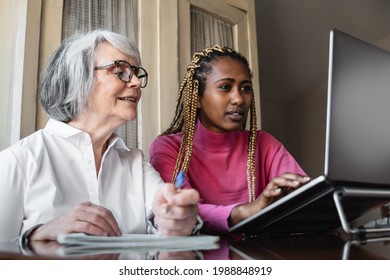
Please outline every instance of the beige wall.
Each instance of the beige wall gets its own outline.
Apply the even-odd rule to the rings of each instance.
[[[38,73],[41,73],[43,70],[52,53],[58,48],[61,42],[62,18],[63,1],[53,0],[42,0],[41,24],[40,29],[40,37],[39,44],[40,42],[39,57],[39,64]],[[42,129],[46,124],[47,120],[47,116],[43,108],[39,102],[37,102],[36,123],[36,129]]]
[[[4,132],[9,130],[12,111],[11,112],[12,104],[12,97],[11,99],[12,86],[14,82],[13,75],[14,71],[15,49],[17,30],[17,25],[16,16],[18,12],[18,3],[15,1],[0,1],[0,11],[9,11],[5,14],[1,13],[0,20],[0,35],[2,39],[0,46],[0,60],[3,66],[0,69],[0,97],[2,101],[0,104],[0,131],[2,132],[0,135],[0,150],[9,145],[11,135]]]
[[[0,8],[1,44],[0,55],[2,63],[0,70],[0,97],[2,101],[0,107],[0,151],[11,144],[35,131],[36,95],[38,78],[37,73],[38,61],[40,14],[41,10],[41,0],[28,1],[28,0],[8,0],[0,2]]]

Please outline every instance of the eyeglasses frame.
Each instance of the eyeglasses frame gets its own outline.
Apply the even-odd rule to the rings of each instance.
[[[130,82],[133,77],[134,73],[137,73],[139,69],[142,69],[143,70],[145,74],[138,76],[136,75],[137,78],[141,80],[143,78],[145,78],[145,84],[143,87],[141,82],[141,88],[145,88],[147,86],[148,80],[148,72],[142,67],[134,66],[132,65],[128,62],[124,60],[116,60],[114,61],[103,65],[97,66],[95,66],[94,70],[99,70],[104,69],[110,66],[115,65],[117,72],[113,74],[116,74],[120,80],[126,83]],[[132,70],[128,81],[122,79],[119,73],[118,69],[119,63],[125,63],[129,65]]]

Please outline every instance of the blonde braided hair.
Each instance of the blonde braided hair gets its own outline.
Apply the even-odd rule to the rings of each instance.
[[[172,122],[169,128],[162,133],[162,135],[174,134],[182,131],[183,135],[174,170],[172,177],[172,182],[174,182],[176,177],[181,169],[186,174],[188,169],[192,152],[193,141],[196,121],[198,115],[197,104],[198,98],[203,92],[207,77],[212,69],[212,61],[219,57],[227,56],[240,61],[249,69],[249,65],[245,57],[233,50],[229,48],[216,45],[199,52],[195,52],[193,56],[190,64],[187,68],[187,72],[179,89],[176,104],[175,114]],[[256,112],[254,93],[252,93],[250,112],[250,130],[248,142],[247,177],[249,202],[254,201],[256,197],[255,188],[255,158],[257,131]],[[241,129],[245,129],[246,124],[244,123]]]

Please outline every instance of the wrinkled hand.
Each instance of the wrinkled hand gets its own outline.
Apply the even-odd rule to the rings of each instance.
[[[190,235],[196,223],[196,219],[198,211],[199,193],[193,189],[183,189],[179,191],[176,191],[173,184],[167,183],[164,188],[160,189],[156,194],[153,202],[154,222],[158,229],[158,231],[164,235],[173,236]]]
[[[292,191],[300,187],[311,180],[309,177],[297,174],[291,173],[285,173],[272,179],[264,190],[256,200],[252,202],[245,204],[238,205],[234,207],[229,218],[230,227],[245,219],[251,216],[257,212],[271,204],[274,201]]]
[[[57,235],[61,233],[72,233],[79,232],[92,235],[107,236],[118,236],[122,234],[116,221],[110,210],[94,204],[90,202],[83,202],[61,216],[52,220],[36,229],[30,234],[29,239],[31,241],[46,240],[56,240]]]

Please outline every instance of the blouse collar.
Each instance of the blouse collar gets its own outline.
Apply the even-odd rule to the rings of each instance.
[[[85,132],[67,124],[63,122],[55,120],[50,118],[45,126],[45,130],[52,134],[54,134],[66,138],[79,144],[84,143],[91,143],[91,139],[88,133]],[[109,140],[108,150],[112,147],[120,148],[126,150],[130,150],[125,144],[123,140],[118,136],[115,133],[110,136]]]

